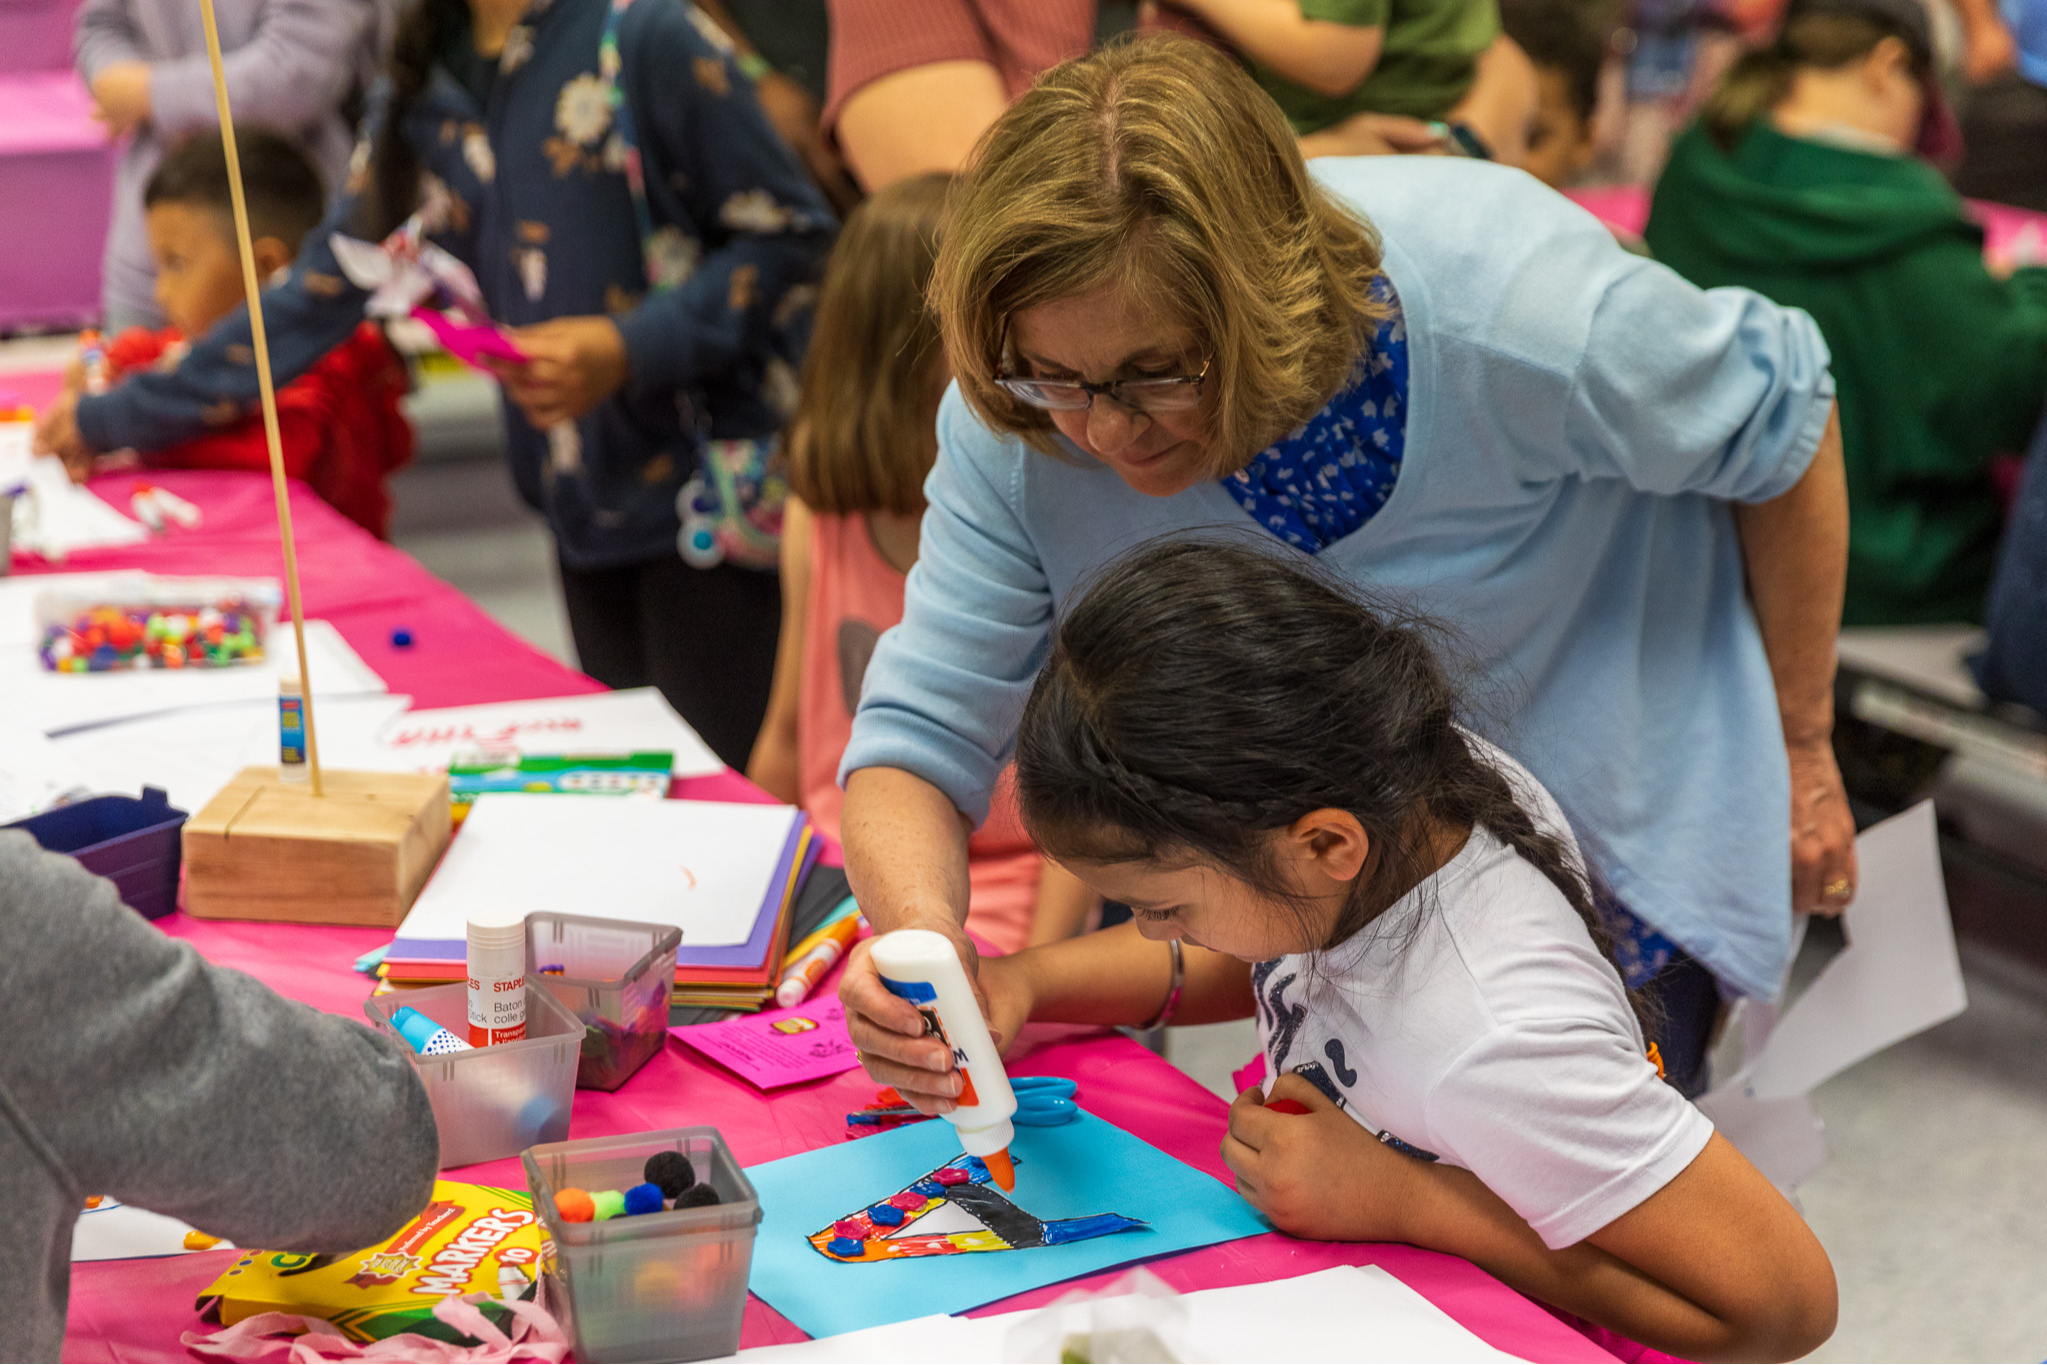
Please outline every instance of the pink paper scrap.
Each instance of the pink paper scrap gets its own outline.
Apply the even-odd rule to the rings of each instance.
[[[831,1076],[856,1068],[860,1062],[847,1030],[842,1007],[835,996],[826,995],[792,1008],[779,1009],[716,1023],[673,1027],[670,1031],[677,1039],[765,1090]]]

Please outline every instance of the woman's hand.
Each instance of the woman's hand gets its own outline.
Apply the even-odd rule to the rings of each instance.
[[[887,990],[872,962],[871,940],[861,940],[850,954],[838,989],[850,1035],[871,1078],[896,1089],[906,1102],[928,1113],[950,1112],[962,1085],[949,1048],[925,1032],[924,1019],[915,1006]],[[983,983],[977,950],[958,925],[946,918],[894,923],[893,928],[927,928],[947,936],[959,950],[970,983],[1000,1047],[1006,1042],[1003,1020],[991,1011],[989,994]],[[1027,998],[1019,1016],[1013,1003],[1007,1007],[1007,1036],[1012,1036],[1028,1013]]]
[[[622,388],[628,376],[628,360],[622,335],[613,320],[599,315],[558,318],[513,332],[513,339],[528,358],[524,364],[496,362],[491,367],[513,402],[535,428],[544,431],[560,422],[578,420]]]
[[[91,116],[104,126],[110,139],[121,137],[149,119],[152,111],[151,70],[148,63],[140,61],[113,62],[101,69],[93,79],[90,89],[94,104]]]
[[[1283,1231],[1310,1239],[1372,1242],[1409,1240],[1405,1221],[1418,1178],[1427,1175],[1426,1164],[1392,1150],[1307,1081],[1288,1074],[1272,1085],[1270,1100],[1294,1099],[1311,1111],[1304,1115],[1273,1113],[1257,1088],[1244,1091],[1231,1106],[1229,1130],[1220,1150],[1242,1196]]]
[[[1853,898],[1858,877],[1854,819],[1829,739],[1789,745],[1791,788],[1793,879],[1793,906],[1796,911],[1832,916],[1839,915]]]

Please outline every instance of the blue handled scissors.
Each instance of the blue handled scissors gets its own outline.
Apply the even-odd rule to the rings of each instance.
[[[1036,1127],[1056,1126],[1077,1120],[1081,1112],[1074,1100],[1078,1083],[1068,1078],[1048,1076],[1011,1077],[1011,1086],[1016,1095],[1018,1106],[1012,1122],[1020,1125]]]
[[[1077,1092],[1077,1083],[1069,1078],[1042,1076],[1012,1077],[1011,1084],[1018,1106],[1012,1120],[1015,1124],[1034,1127],[1056,1126],[1077,1120],[1081,1112],[1073,1098]],[[847,1116],[847,1124],[856,1126],[911,1122],[930,1117],[909,1106],[872,1109]]]

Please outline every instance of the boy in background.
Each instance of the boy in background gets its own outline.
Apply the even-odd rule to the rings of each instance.
[[[1596,155],[1595,125],[1606,46],[1603,33],[1581,4],[1568,0],[1502,0],[1501,20],[1504,31],[1523,49],[1535,66],[1539,96],[1522,167],[1553,188],[1563,188],[1580,179]]]
[[[151,261],[143,221],[142,190],[167,150],[186,138],[218,132],[214,93],[198,5],[190,0],[84,0],[78,9],[73,45],[76,68],[93,95],[94,113],[112,139],[127,138],[115,170],[112,216],[103,261],[102,305],[109,334],[136,325],[161,326],[164,320],[151,300]],[[389,0],[217,0],[216,8],[228,92],[239,119],[287,132],[307,147],[329,186],[339,186],[353,142],[353,115],[344,107],[374,72],[378,35]]]
[[[276,391],[285,472],[308,483],[328,504],[383,539],[390,513],[384,478],[411,460],[415,436],[398,403],[409,387],[405,369],[375,324],[366,322],[303,375]],[[156,267],[155,298],[171,325],[156,332],[131,327],[106,347],[110,379],[156,366],[175,365],[195,339],[245,302],[224,149],[218,137],[202,134],[169,151],[144,191],[145,225]],[[259,128],[236,133],[257,271],[262,280],[290,267],[303,240],[322,218],[325,197],[319,174],[291,141]],[[268,449],[260,410],[224,401],[214,431],[144,456],[150,468],[268,470]],[[62,455],[77,480],[90,475],[95,461],[79,439],[73,418],[82,375],[38,424],[38,448]]]

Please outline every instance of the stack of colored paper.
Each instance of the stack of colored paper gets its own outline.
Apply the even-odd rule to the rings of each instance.
[[[730,1009],[758,1009],[771,998],[788,944],[794,896],[818,850],[812,829],[801,811],[789,806],[672,800],[594,801],[572,794],[486,793],[478,796],[465,823],[401,927],[379,973],[397,984],[424,984],[464,979],[466,971],[466,926],[470,920],[550,910],[680,927],[673,1003]]]

